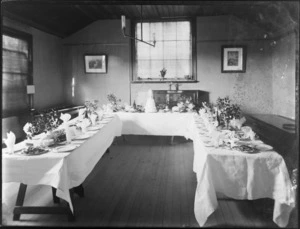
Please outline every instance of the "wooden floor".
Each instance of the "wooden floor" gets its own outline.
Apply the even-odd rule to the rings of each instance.
[[[22,215],[20,221],[12,221],[12,211],[16,198],[18,184],[3,184],[3,207],[3,225],[36,226],[68,226],[75,227],[79,226],[116,227],[199,227],[194,216],[194,199],[196,187],[196,177],[192,170],[193,156],[193,145],[191,141],[187,141],[182,138],[175,137],[173,146],[169,144],[170,138],[164,137],[126,136],[126,142],[121,138],[116,139],[109,152],[105,154],[83,184],[85,191],[85,197],[81,198],[75,195],[74,204],[76,211],[76,222],[68,222],[66,216],[54,215]],[[267,215],[255,207],[257,203],[250,201],[240,201],[225,199],[219,199],[219,208],[209,218],[204,227],[260,227],[277,228],[271,218],[272,213]],[[52,206],[51,188],[47,186],[29,186],[24,205],[41,205]],[[61,204],[66,204],[63,200]]]

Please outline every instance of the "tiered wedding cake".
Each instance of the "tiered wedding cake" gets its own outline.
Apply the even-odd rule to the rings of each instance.
[[[157,112],[156,105],[155,107],[155,102],[153,98],[153,93],[151,89],[150,88],[148,92],[148,96],[145,106],[145,112],[148,113],[152,113]]]

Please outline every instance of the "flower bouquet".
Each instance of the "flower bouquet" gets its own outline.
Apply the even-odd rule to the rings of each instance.
[[[115,112],[123,110],[125,108],[119,103],[121,103],[121,99],[118,99],[115,95],[111,93],[112,94],[108,94],[107,97],[108,100],[110,105],[111,105],[113,112]]]

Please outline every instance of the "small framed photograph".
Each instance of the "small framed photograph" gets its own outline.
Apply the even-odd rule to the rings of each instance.
[[[225,45],[221,47],[221,57],[222,61],[221,68],[221,72],[223,73],[246,72],[246,46],[229,46]]]
[[[84,55],[85,67],[85,72],[88,73],[107,73],[107,55],[103,54],[104,55],[90,55],[86,54],[88,55]]]

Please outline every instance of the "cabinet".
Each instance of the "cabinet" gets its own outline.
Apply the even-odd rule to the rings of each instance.
[[[193,103],[200,106],[203,102],[209,102],[208,100],[209,96],[208,92],[197,90],[153,90],[153,95],[156,105],[156,106],[160,104],[168,104],[170,109],[171,108],[177,105],[177,103],[180,97],[183,96],[190,98],[191,98]]]

